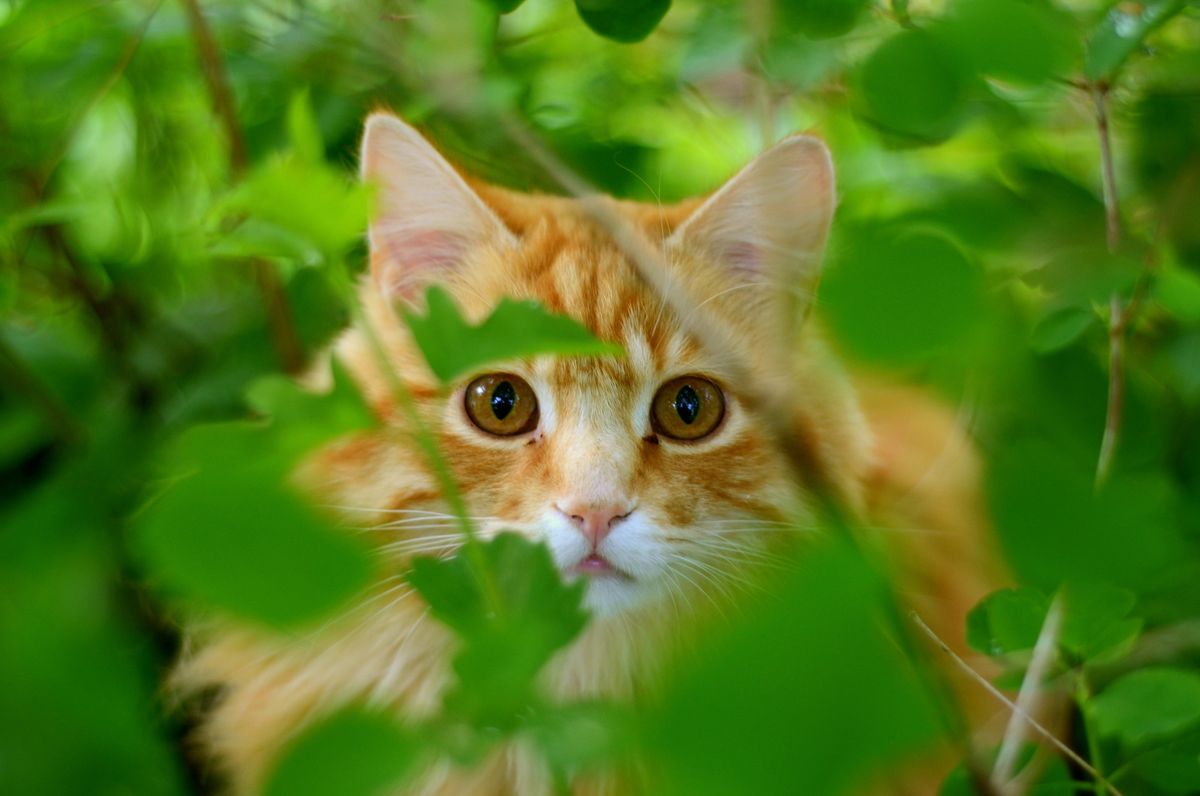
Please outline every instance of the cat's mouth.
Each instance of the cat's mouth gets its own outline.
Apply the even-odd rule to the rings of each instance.
[[[633,580],[632,576],[618,568],[603,556],[598,553],[592,553],[571,568],[571,574],[588,577],[614,577],[626,580]]]

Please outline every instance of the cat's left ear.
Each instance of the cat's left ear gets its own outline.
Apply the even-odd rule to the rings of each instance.
[[[835,176],[829,151],[822,141],[809,136],[795,136],[782,141],[752,161],[708,199],[669,237],[668,245],[684,247],[744,275],[746,280],[763,281],[794,293],[807,294],[815,284],[835,204]]]

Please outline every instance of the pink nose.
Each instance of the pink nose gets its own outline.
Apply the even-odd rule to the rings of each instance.
[[[597,504],[575,502],[562,506],[555,506],[560,512],[569,518],[595,549],[605,539],[615,525],[629,516],[634,510],[632,506],[611,503]]]

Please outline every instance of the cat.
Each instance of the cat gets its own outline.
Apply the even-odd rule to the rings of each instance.
[[[377,187],[377,211],[369,229],[370,274],[361,287],[361,306],[389,361],[430,422],[483,536],[509,528],[546,544],[566,579],[585,579],[590,625],[544,672],[544,688],[554,699],[635,698],[653,688],[668,650],[678,649],[686,615],[700,621],[728,591],[711,580],[743,581],[758,559],[797,545],[796,517],[813,519],[814,484],[798,483],[774,436],[755,419],[727,352],[740,355],[755,380],[780,387],[789,400],[786,419],[827,496],[864,518],[929,533],[885,533],[909,601],[951,645],[961,647],[962,616],[988,588],[975,454],[951,413],[916,390],[869,378],[852,379],[838,363],[809,310],[836,202],[833,163],[823,142],[796,135],[765,151],[709,197],[667,206],[599,199],[653,247],[680,289],[705,311],[727,354],[714,353],[656,293],[588,209],[576,199],[524,194],[484,184],[460,173],[412,127],[383,111],[367,118],[361,152],[362,176]],[[227,622],[194,629],[171,683],[181,693],[217,688],[220,696],[199,727],[198,739],[235,794],[256,792],[282,746],[313,718],[348,702],[392,707],[407,718],[434,714],[449,678],[450,635],[395,576],[413,555],[451,553],[460,541],[433,474],[407,437],[388,379],[364,328],[350,328],[332,348],[382,425],[336,442],[307,459],[296,479],[323,504],[340,507],[349,525],[376,527],[369,535],[396,565],[360,604],[313,634],[289,638]],[[537,357],[498,364],[461,380],[448,395],[439,388],[395,311],[433,282],[446,288],[470,319],[480,320],[505,296],[535,300],[625,348],[623,357]],[[551,787],[535,756],[515,745],[472,772],[437,764],[407,793],[542,794]],[[602,792],[613,783],[579,784],[576,792]]]

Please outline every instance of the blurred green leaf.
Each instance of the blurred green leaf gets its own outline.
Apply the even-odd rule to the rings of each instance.
[[[994,459],[988,479],[989,502],[1000,541],[1008,559],[1020,577],[1030,584],[1052,589],[1069,580],[1090,581],[1102,580],[1137,589],[1148,585],[1175,563],[1181,550],[1174,513],[1175,501],[1167,484],[1159,478],[1118,476],[1097,495],[1093,490],[1092,476],[1064,451],[1041,442],[1013,441]]]
[[[291,149],[297,158],[303,162],[315,164],[323,162],[324,150],[321,133],[313,111],[308,90],[304,89],[294,93],[289,104],[287,114],[287,125]]]
[[[634,43],[645,39],[658,25],[670,8],[671,0],[575,0],[575,5],[581,19],[596,33],[606,38],[623,43]]]
[[[1032,649],[1037,641],[1049,607],[1049,601],[1045,594],[1035,588],[1004,589],[990,594],[968,614],[966,641],[971,648],[990,656],[999,656]]]
[[[925,31],[913,30],[899,33],[881,44],[861,66],[857,79],[864,117],[883,131],[908,142],[928,144],[940,142],[952,135],[964,116],[972,77],[953,50]]]
[[[1030,334],[1029,342],[1032,349],[1039,353],[1047,353],[1059,350],[1075,342],[1098,321],[1096,313],[1088,307],[1069,306],[1057,309],[1044,315],[1035,325]]]
[[[1178,320],[1190,324],[1200,324],[1200,276],[1181,268],[1168,266],[1161,269],[1156,275],[1154,295],[1159,304]]]
[[[938,737],[937,721],[932,707],[887,629],[888,608],[878,576],[854,553],[841,547],[807,552],[796,573],[772,590],[773,597],[746,615],[745,619],[689,655],[686,667],[668,689],[659,716],[649,725],[651,747],[662,761],[662,782],[653,792],[668,794],[808,793],[829,796],[851,792],[889,764],[928,745]]]
[[[137,540],[141,554],[153,574],[170,592],[205,607],[213,607],[275,627],[296,627],[331,613],[365,586],[373,568],[372,556],[360,541],[333,528],[283,482],[290,459],[276,452],[262,429],[250,424],[231,423],[193,427],[176,442],[168,456],[168,470],[178,480],[142,511],[137,521]]]
[[[1020,0],[960,0],[955,3],[943,34],[961,55],[962,59],[983,74],[1024,84],[1037,84],[1067,72],[1079,52],[1072,19],[1049,3]]]
[[[777,24],[782,24],[812,38],[825,38],[843,35],[853,29],[863,11],[869,4],[869,0],[782,0],[773,6],[779,18]]]
[[[1135,642],[1142,627],[1142,619],[1128,617],[1137,601],[1136,595],[1132,591],[1101,582],[1075,581],[1064,586],[1064,620],[1059,645],[1068,651],[1079,661],[1094,664],[1109,662],[1122,656]]]
[[[1112,2],[1104,17],[1088,38],[1083,70],[1085,78],[1092,81],[1110,80],[1150,33],[1186,7],[1188,0],[1148,0],[1143,3]]]
[[[381,796],[395,791],[413,769],[418,757],[419,743],[398,725],[395,716],[361,708],[347,708],[320,719],[288,744],[270,775],[263,791],[265,796]]]
[[[501,14],[506,14],[512,12],[522,4],[525,0],[484,0],[494,7],[497,12]]]
[[[584,583],[564,584],[545,546],[507,532],[479,545],[483,564],[495,588],[493,604],[479,570],[473,568],[467,549],[450,559],[415,558],[409,580],[428,603],[432,614],[459,634],[464,644],[453,661],[459,684],[447,697],[447,705],[455,712],[494,726],[510,726],[519,711],[535,698],[533,678],[555,652],[570,642],[582,629],[587,618],[581,607]]]
[[[823,281],[821,308],[841,343],[852,353],[872,362],[905,364],[931,357],[968,343],[984,311],[983,275],[966,258],[960,249],[946,237],[926,232],[861,231],[835,259]]]
[[[1130,761],[1130,765],[1140,777],[1168,794],[1181,796],[1200,792],[1200,731],[1192,730],[1143,754],[1139,754]]]
[[[466,322],[444,288],[434,285],[426,291],[426,315],[404,310],[405,319],[430,368],[444,384],[483,365],[514,358],[546,353],[582,355],[616,355],[622,353],[621,346],[596,339],[582,325],[570,318],[549,313],[538,302],[504,299],[481,324],[474,326]]]
[[[247,391],[247,402],[251,408],[272,419],[270,446],[261,450],[272,455],[295,456],[308,452],[321,442],[352,432],[374,427],[377,423],[365,404],[363,397],[339,362],[333,361],[329,364],[331,385],[325,393],[318,393],[297,384],[294,379],[277,374],[263,377],[252,384]]]
[[[1091,701],[1086,707],[1102,734],[1120,737],[1127,744],[1134,745],[1171,736],[1200,722],[1200,674],[1194,671],[1161,667],[1152,667],[1139,670],[1126,675],[1113,683]]]

